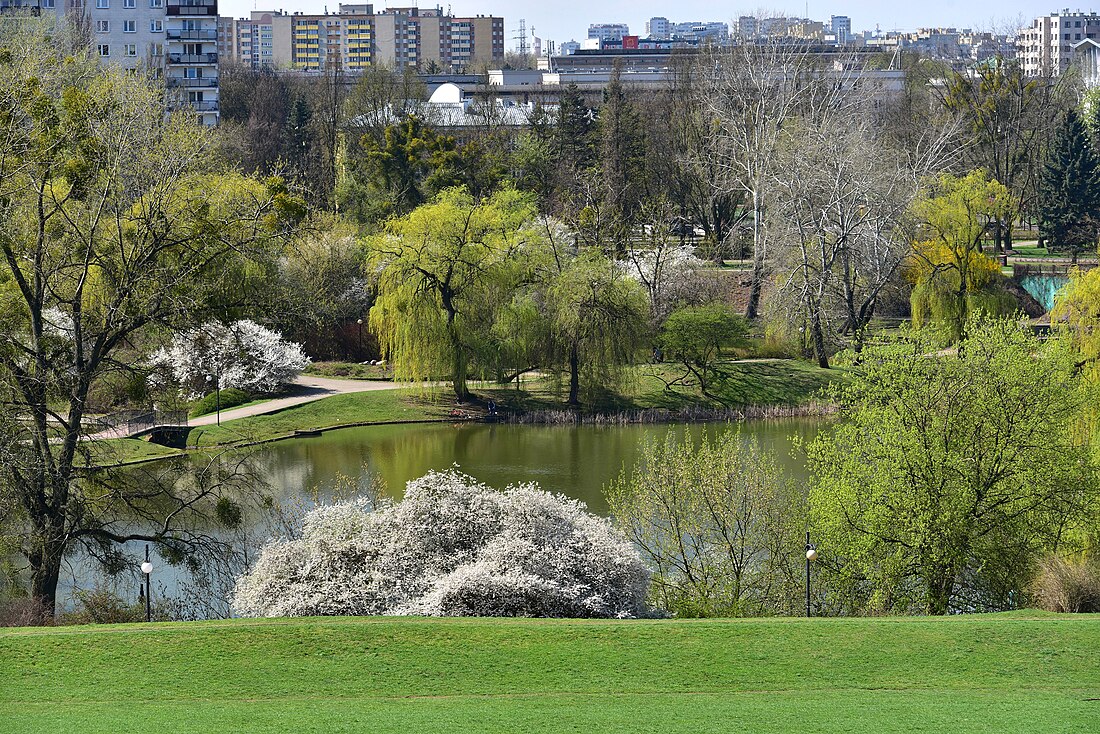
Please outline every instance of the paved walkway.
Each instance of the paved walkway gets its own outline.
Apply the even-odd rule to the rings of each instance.
[[[347,380],[328,378],[310,375],[301,375],[295,381],[294,395],[267,401],[253,405],[221,411],[221,422],[276,412],[286,408],[304,404],[335,395],[401,388],[407,385],[390,381],[354,380]],[[217,413],[211,413],[188,421],[189,426],[200,426],[217,424]]]
[[[291,395],[247,406],[222,410],[220,416],[222,422],[248,417],[273,413],[287,408],[312,402],[335,395],[402,388],[409,385],[390,381],[356,380],[334,379],[311,375],[302,375],[297,378]],[[90,435],[89,439],[97,440],[128,437],[130,435],[125,427],[117,428]],[[218,413],[211,413],[206,415],[188,420],[188,426],[192,427],[213,425],[218,422]]]

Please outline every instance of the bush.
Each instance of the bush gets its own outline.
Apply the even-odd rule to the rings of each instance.
[[[632,545],[605,520],[589,514],[582,503],[526,485],[496,491],[453,469],[410,481],[402,502],[382,501],[374,509],[364,500],[319,507],[307,515],[299,538],[269,542],[252,571],[237,579],[232,606],[242,616],[372,615],[598,617],[628,618],[643,615],[649,573]]]
[[[38,626],[51,624],[53,620],[39,599],[27,597],[0,598],[0,627],[11,627]]]
[[[1038,606],[1043,609],[1055,612],[1086,613],[1100,613],[1100,563],[1086,561],[1072,562],[1056,557],[1050,557],[1043,561],[1033,583],[1032,593]]]
[[[192,418],[213,413],[218,409],[219,404],[222,411],[245,404],[253,400],[252,393],[234,388],[227,388],[220,391],[220,399],[216,391],[206,395],[194,403],[190,410],[188,415]]]

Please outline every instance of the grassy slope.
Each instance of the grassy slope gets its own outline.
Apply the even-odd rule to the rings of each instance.
[[[346,732],[578,732],[601,731],[660,732],[758,731],[763,732],[1096,732],[1100,724],[1100,688],[1100,616],[1059,617],[1017,614],[936,619],[873,619],[606,622],[519,620],[441,620],[347,619],[253,621],[0,631],[0,732]]]

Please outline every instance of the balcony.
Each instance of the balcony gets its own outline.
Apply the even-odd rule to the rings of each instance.
[[[167,77],[166,81],[168,87],[189,88],[205,88],[209,89],[218,87],[218,81],[217,77],[184,78],[179,77]]]
[[[192,30],[188,29],[174,29],[170,28],[166,30],[166,35],[169,40],[205,40],[216,41],[217,37],[217,31],[213,29]]]
[[[187,54],[176,53],[168,53],[168,63],[175,65],[210,65],[217,64],[219,54],[215,53]]]
[[[202,101],[189,101],[180,103],[180,107],[189,107],[198,112],[215,112],[219,109],[217,100],[204,100]]]
[[[217,0],[168,0],[166,11],[168,16],[217,16]]]

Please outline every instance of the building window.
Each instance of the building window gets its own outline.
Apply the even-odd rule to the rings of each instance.
[[[136,0],[123,0],[123,7],[126,9],[134,9],[136,6]]]
[[[163,56],[163,45],[159,43],[151,43],[150,46],[150,55],[154,57],[159,57]]]
[[[155,19],[150,21],[150,32],[157,33],[163,32],[163,21],[159,19]]]
[[[163,0],[149,0],[149,6],[152,8],[161,8],[163,5]]]
[[[96,9],[110,9],[110,0],[96,0]]]
[[[108,33],[110,30],[110,24],[109,20],[96,20],[96,31],[100,33]]]
[[[136,44],[124,44],[124,50],[125,56],[130,57],[137,57],[137,48]]]
[[[136,20],[124,20],[124,24],[123,29],[124,33],[136,33]]]
[[[110,57],[110,48],[109,44],[97,44],[97,50],[99,57]]]
[[[42,0],[41,7],[46,8],[55,8],[55,0]]]

